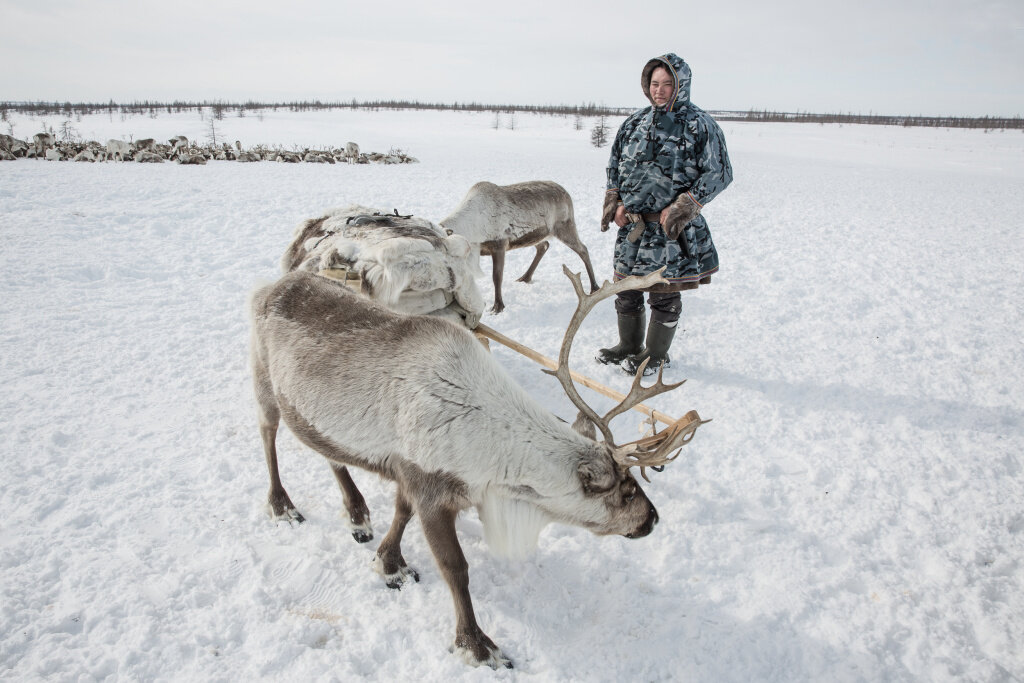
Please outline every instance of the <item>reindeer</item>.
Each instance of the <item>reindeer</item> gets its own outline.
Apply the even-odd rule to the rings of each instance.
[[[55,140],[52,134],[43,132],[45,133],[38,133],[33,136],[33,148],[37,157],[44,156],[47,150],[53,148]]]
[[[533,181],[504,186],[484,181],[474,184],[455,211],[440,223],[445,229],[463,236],[475,245],[479,245],[480,254],[492,256],[492,274],[495,296],[492,312],[499,313],[505,309],[500,289],[503,277],[505,253],[508,249],[536,246],[536,253],[530,267],[517,281],[530,283],[535,270],[549,247],[548,237],[556,237],[581,257],[589,277],[591,292],[598,288],[587,248],[577,234],[572,201],[567,191],[558,184],[548,181]]]
[[[206,158],[200,153],[190,153],[186,150],[178,152],[176,159],[175,158],[176,163],[184,165],[205,165],[207,162]]]
[[[320,217],[303,221],[296,227],[293,238],[281,260],[282,273],[297,269],[315,271],[340,268],[361,279],[360,289],[373,300],[399,313],[439,315],[473,328],[478,323],[485,305],[475,280],[480,273],[477,259],[467,240],[457,235],[447,235],[436,223],[414,215],[401,215],[354,204],[343,208],[330,209]]]
[[[131,151],[131,146],[125,141],[114,139],[109,139],[106,144],[107,158],[111,160],[117,160],[124,161]]]
[[[11,158],[24,157],[30,146],[24,141],[5,134],[0,134],[0,152],[7,152]]]
[[[556,375],[581,413],[572,427],[537,405],[503,370],[466,329],[435,317],[399,315],[334,281],[300,268],[252,294],[251,362],[260,429],[270,481],[268,506],[274,518],[303,521],[281,483],[275,441],[281,419],[302,442],[325,457],[335,473],[358,542],[372,539],[368,508],[344,467],[352,464],[396,482],[395,511],[391,526],[376,551],[375,566],[389,587],[397,588],[420,577],[404,560],[400,545],[407,524],[415,513],[439,568],[452,593],[456,618],[454,650],[470,664],[511,667],[511,663],[478,625],[470,598],[468,565],[456,535],[455,520],[461,509],[477,508],[489,547],[498,553],[519,557],[533,550],[542,527],[554,521],[580,526],[598,535],[616,534],[636,539],[651,534],[659,515],[628,469],[663,465],[674,459],[702,422],[695,411],[655,437],[617,446],[607,423],[642,400],[676,388],[661,381],[644,389],[639,372],[625,401],[602,417],[583,402],[572,383],[567,363],[572,340],[592,305],[622,290],[644,288],[663,281],[659,273],[605,284],[598,292],[585,296],[578,274],[570,276],[580,302],[564,337]],[[595,424],[605,440],[595,441]]]
[[[167,140],[170,147],[169,156],[176,157],[179,153],[187,150],[189,142],[186,136],[181,135],[177,135]]]

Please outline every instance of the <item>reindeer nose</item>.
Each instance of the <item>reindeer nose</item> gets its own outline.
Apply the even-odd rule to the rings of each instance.
[[[651,533],[659,520],[658,514],[653,504],[649,503],[648,516],[640,527],[635,531],[624,535],[628,538],[635,539],[645,537]]]

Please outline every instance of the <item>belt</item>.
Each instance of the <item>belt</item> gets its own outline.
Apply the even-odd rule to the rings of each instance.
[[[660,213],[639,213],[626,212],[626,218],[632,224],[636,224],[627,236],[627,240],[632,243],[637,243],[646,228],[646,222],[651,222],[660,223]]]
[[[660,223],[660,212],[650,213],[642,213],[626,212],[626,218],[630,223],[649,222],[655,222]]]

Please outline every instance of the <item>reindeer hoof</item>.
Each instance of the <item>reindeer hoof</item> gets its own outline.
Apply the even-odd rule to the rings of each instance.
[[[388,571],[385,567],[385,562],[379,555],[375,555],[373,563],[375,570],[382,575],[388,588],[400,590],[411,578],[413,582],[419,582],[419,575],[417,571],[403,563],[395,571]]]
[[[390,588],[400,590],[408,581],[411,578],[413,582],[419,582],[420,578],[418,572],[409,567],[402,567],[399,571],[394,574],[385,576],[385,583]]]
[[[276,515],[275,518],[278,521],[285,521],[290,524],[293,522],[300,524],[306,521],[303,515],[294,509],[286,511],[284,515]]]
[[[500,649],[484,634],[480,633],[476,638],[465,635],[457,637],[453,647],[448,650],[461,658],[467,665],[474,666],[487,665],[496,670],[502,668],[512,669],[513,665],[510,659],[504,656]]]
[[[274,502],[269,502],[267,507],[270,517],[276,521],[281,521],[302,523],[306,520],[297,509],[290,505],[275,504]]]
[[[342,521],[349,529],[351,534],[355,541],[362,544],[374,539],[373,529],[370,520],[368,512],[364,512],[362,517],[363,521],[358,522],[343,511],[341,515]]]

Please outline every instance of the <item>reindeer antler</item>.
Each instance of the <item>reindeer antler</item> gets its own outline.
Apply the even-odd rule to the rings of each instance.
[[[623,401],[604,416],[604,420],[609,421],[618,415],[624,413],[645,400],[677,388],[686,382],[686,380],[667,385],[663,381],[663,374],[664,364],[659,369],[657,381],[649,387],[643,387],[641,383],[643,371],[650,359],[646,358],[638,369],[629,392]]]
[[[563,263],[563,271],[570,280],[578,298],[578,303],[575,311],[568,324],[559,353],[557,369],[543,371],[556,377],[563,387],[573,404],[598,427],[607,443],[615,444],[606,420],[602,419],[581,397],[573,384],[568,363],[572,342],[583,321],[597,303],[622,291],[645,288],[666,281],[661,275],[664,268],[642,277],[630,276],[614,283],[605,281],[599,289],[589,294],[584,293],[580,274],[571,272]]]
[[[609,424],[612,419],[647,399],[672,390],[685,383],[664,384],[662,375],[663,367],[659,370],[657,382],[649,387],[641,386],[643,371],[649,359],[642,362],[626,398],[602,417],[582,399],[573,383],[568,363],[572,342],[583,321],[597,303],[622,291],[640,289],[667,282],[662,276],[663,268],[645,276],[630,276],[613,283],[605,281],[599,289],[589,294],[584,293],[580,274],[572,272],[563,264],[563,271],[570,280],[578,297],[577,307],[567,327],[559,353],[557,370],[544,370],[557,378],[571,401],[601,432],[605,440],[613,449],[613,457],[622,467],[640,466],[643,479],[648,480],[645,467],[662,465],[674,460],[678,452],[669,458],[668,454],[679,449],[691,439],[697,427],[703,423],[696,411],[692,411],[660,433],[622,446],[616,446]]]
[[[612,456],[615,461],[625,468],[638,466],[645,481],[650,481],[646,474],[646,468],[662,466],[675,460],[683,447],[692,439],[697,428],[710,420],[702,420],[695,410],[692,410],[660,433],[614,448]]]

